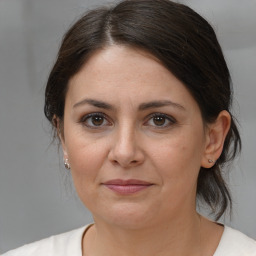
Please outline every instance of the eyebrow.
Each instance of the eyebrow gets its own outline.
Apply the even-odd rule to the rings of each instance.
[[[82,99],[84,100],[77,102],[79,103],[74,104],[73,108],[74,108],[84,105],[88,104],[96,107],[105,109],[110,110],[114,109],[115,108],[111,105],[102,101],[91,99]]]
[[[138,111],[142,111],[153,108],[165,107],[166,106],[171,106],[175,108],[177,108],[181,110],[185,110],[185,108],[181,105],[177,103],[173,102],[169,100],[162,100],[158,101],[153,101],[140,104],[138,109],[140,110]],[[74,104],[73,107],[74,108],[88,104],[96,107],[99,108],[110,110],[114,110],[115,108],[111,105],[105,102],[97,100],[91,99],[84,99]]]
[[[144,103],[140,104],[139,109],[140,111],[145,110],[152,108],[156,108],[168,106],[173,106],[171,107],[177,108],[183,110],[185,110],[185,108],[181,105],[177,103],[173,102],[169,100],[161,100],[159,101],[154,101],[146,103]]]

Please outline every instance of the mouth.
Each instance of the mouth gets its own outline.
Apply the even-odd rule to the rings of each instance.
[[[133,179],[125,180],[120,179],[116,179],[114,180],[110,180],[106,182],[102,183],[102,185],[103,185],[109,189],[119,194],[126,195],[137,193],[148,188],[152,186],[154,184],[145,181]]]

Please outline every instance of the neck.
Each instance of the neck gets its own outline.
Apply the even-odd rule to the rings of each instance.
[[[181,256],[185,255],[196,256],[200,255],[201,247],[201,221],[199,215],[195,212],[194,214],[188,217],[180,216],[174,219],[174,218],[161,224],[157,223],[151,226],[147,225],[147,228],[133,229],[126,229],[111,225],[106,224],[99,221],[95,221],[95,225],[93,226],[85,237],[88,238],[83,240],[86,244],[86,247],[84,243],[85,255],[109,255],[114,256],[119,255],[126,256],[130,255],[137,256],[145,255],[149,256],[153,255],[164,256],[170,255]]]

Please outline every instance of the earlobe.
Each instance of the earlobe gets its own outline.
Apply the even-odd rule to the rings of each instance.
[[[68,159],[68,155],[66,149],[64,136],[64,132],[63,121],[61,121],[58,117],[54,116],[53,122],[57,132],[57,135],[61,143],[62,148],[63,152],[63,157],[64,159]]]
[[[211,168],[215,163],[220,156],[222,152],[225,140],[226,137],[230,128],[231,121],[231,117],[229,113],[225,110],[224,110],[219,113],[219,114],[216,120],[212,123],[208,124],[206,135],[206,145],[204,154],[202,159],[201,166],[205,168]]]
[[[59,131],[58,134],[60,140],[63,153],[63,157],[64,159],[68,159],[68,154],[66,148],[65,140],[64,139],[64,135],[63,131]]]
[[[57,135],[61,143],[61,145],[63,153],[63,162],[64,166],[67,170],[71,170],[71,167],[69,161],[68,154],[66,148],[65,140],[64,135],[64,130],[63,121],[56,117],[54,117],[55,119],[54,124],[55,122],[55,126],[57,133]]]

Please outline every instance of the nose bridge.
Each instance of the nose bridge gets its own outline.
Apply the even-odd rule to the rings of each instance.
[[[124,167],[137,164],[141,162],[143,159],[143,155],[139,147],[138,146],[137,136],[138,132],[136,129],[135,125],[130,122],[124,122],[118,126],[116,130],[112,146],[111,153],[111,160],[119,164]]]
[[[130,124],[126,122],[122,126],[121,124],[117,132],[117,136],[115,146],[115,150],[120,154],[127,157],[132,155],[135,151],[136,141],[135,140],[136,133],[134,125]]]

